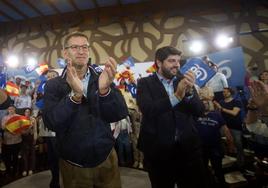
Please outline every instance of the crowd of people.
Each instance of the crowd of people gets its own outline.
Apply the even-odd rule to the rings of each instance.
[[[225,154],[235,153],[237,160],[237,168],[242,170],[245,165],[243,138],[245,128],[251,135],[251,139],[255,153],[261,160],[267,159],[268,133],[268,113],[267,109],[268,99],[268,71],[263,71],[257,81],[252,81],[250,88],[251,97],[245,106],[236,96],[234,88],[229,87],[224,74],[217,72],[217,65],[206,56],[201,60],[218,73],[202,88],[195,87],[195,74],[191,70],[182,75],[179,71],[182,52],[175,48],[170,46],[159,48],[155,54],[156,73],[144,78],[139,78],[137,85],[137,99],[133,98],[122,80],[118,88],[113,82],[116,74],[117,61],[110,57],[104,63],[104,68],[102,72],[98,71],[88,63],[90,43],[88,37],[82,33],[77,32],[69,34],[65,39],[63,46],[63,54],[68,63],[60,76],[56,71],[50,70],[45,74],[47,80],[45,86],[44,93],[38,93],[39,83],[34,87],[30,89],[23,82],[17,83],[20,89],[20,95],[12,99],[0,89],[0,109],[7,109],[7,113],[2,118],[1,129],[1,160],[0,169],[5,170],[8,176],[15,176],[19,173],[23,176],[32,175],[35,169],[37,143],[45,144],[48,157],[48,163],[52,176],[50,188],[60,188],[60,174],[65,188],[84,187],[119,188],[121,184],[119,166],[129,166],[147,170],[152,188],[172,188],[176,185],[181,188],[210,187],[215,184],[220,187],[227,187],[221,162]],[[31,123],[28,127],[16,133],[12,132],[7,128],[12,118],[20,117],[22,114]],[[36,107],[36,103],[41,97],[45,104],[41,109]],[[19,172],[18,155],[22,158],[22,166]],[[223,137],[225,135],[227,148],[222,148]],[[44,149],[39,145],[38,151]],[[213,172],[209,166],[210,161]],[[242,111],[246,112],[243,117]]]

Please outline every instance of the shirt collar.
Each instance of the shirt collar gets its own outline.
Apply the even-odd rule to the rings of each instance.
[[[88,68],[86,73],[83,78],[84,79],[91,75],[90,70],[89,68]]]

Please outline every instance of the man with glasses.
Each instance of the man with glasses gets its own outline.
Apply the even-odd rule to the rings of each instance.
[[[103,72],[99,74],[88,64],[89,56],[89,41],[87,36],[82,33],[77,32],[69,35],[65,38],[64,43],[63,55],[67,62],[67,66],[63,71],[62,76],[49,80],[45,87],[43,116],[45,125],[56,132],[57,143],[60,157],[60,170],[62,175],[64,187],[69,188],[79,187],[82,188],[91,188],[95,187],[104,188],[120,188],[121,186],[116,153],[114,149],[114,140],[109,123],[118,121],[127,115],[127,108],[120,91],[116,89],[112,83],[116,73],[116,63],[114,59],[110,57],[105,63]]]

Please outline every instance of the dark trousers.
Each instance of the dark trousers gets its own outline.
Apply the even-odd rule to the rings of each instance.
[[[214,170],[216,178],[217,178],[217,182],[219,183],[220,187],[224,187],[226,186],[226,182],[225,181],[223,169],[222,167],[223,151],[220,146],[217,148],[212,148],[208,146],[204,146],[203,149],[203,155],[204,163],[208,170],[208,162],[210,161],[213,170]],[[208,174],[210,175],[209,171]]]
[[[119,164],[123,166],[126,165],[130,165],[130,164],[132,160],[132,146],[130,142],[130,138],[127,130],[121,130],[116,140],[116,147],[118,156]]]
[[[162,160],[160,160],[158,156],[148,158],[145,152],[144,155],[144,163],[145,167],[148,172],[152,188],[174,188],[176,184],[180,188],[195,188],[199,187],[206,188],[208,187],[208,183],[205,166],[204,165],[201,152],[201,150],[199,154],[192,153],[191,155],[184,155],[186,153],[177,151],[169,157]],[[165,153],[160,154],[164,155]]]
[[[14,176],[15,176],[18,170],[18,156],[20,149],[20,143],[16,144],[7,145],[3,144],[3,157],[6,167],[7,174]]]
[[[35,151],[34,140],[33,135],[29,134],[25,135],[22,135],[22,145],[21,149],[23,164],[23,171],[27,171],[34,170],[35,162]]]
[[[56,148],[56,137],[44,137],[45,143],[47,144],[48,154],[48,163],[50,171],[51,171],[52,177],[50,184],[50,188],[58,188],[60,187],[59,180],[59,157],[58,152]]]

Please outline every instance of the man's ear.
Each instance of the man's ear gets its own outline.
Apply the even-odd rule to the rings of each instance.
[[[62,50],[63,58],[66,59],[68,58],[68,54],[66,49],[64,49]]]
[[[156,64],[158,68],[160,68],[162,64],[162,62],[158,60],[156,60]]]

